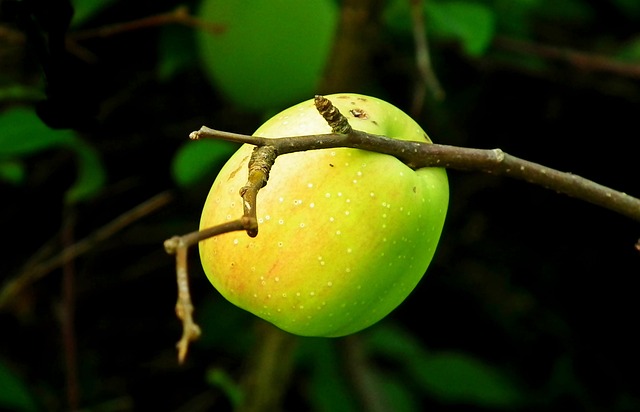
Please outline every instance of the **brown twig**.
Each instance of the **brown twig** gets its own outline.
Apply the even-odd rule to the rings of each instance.
[[[183,333],[181,338],[177,344],[179,362],[183,363],[188,352],[189,343],[198,339],[201,333],[199,326],[193,321],[193,306],[190,295],[188,277],[187,254],[188,248],[205,239],[224,233],[243,230],[247,231],[253,227],[257,227],[257,222],[243,216],[242,218],[206,229],[197,231],[181,236],[175,236],[165,241],[164,246],[167,253],[176,255],[176,268],[178,292],[178,299],[175,308],[177,316],[181,320],[183,327]]]
[[[635,78],[640,78],[640,64],[624,62],[616,59],[610,56],[584,52],[554,46],[539,44],[527,41],[501,36],[497,36],[494,41],[494,46],[509,51],[537,56],[546,59],[563,61],[581,70],[607,72],[626,77]]]
[[[142,18],[127,22],[116,23],[96,28],[79,31],[68,35],[69,39],[76,42],[92,38],[102,38],[136,30],[143,29],[171,24],[180,24],[217,34],[224,32],[224,27],[220,25],[204,21],[193,16],[189,13],[189,9],[185,6],[180,6],[172,11]]]
[[[296,336],[283,331],[268,323],[260,320],[257,324],[257,338],[250,356],[245,367],[247,372],[242,381],[244,397],[236,412],[251,412],[278,411],[282,409],[282,399],[288,387],[294,362],[294,349],[298,340]]]
[[[179,283],[178,315],[183,321],[184,333],[179,345],[179,359],[183,361],[189,342],[199,335],[190,331],[194,324],[191,315],[193,308],[188,292],[188,283],[186,279],[186,249],[204,239],[231,231],[246,230],[249,235],[257,234],[258,226],[255,217],[257,192],[267,183],[269,170],[278,156],[296,152],[341,147],[360,149],[394,156],[412,168],[439,167],[504,175],[523,180],[606,208],[640,222],[640,200],[573,174],[562,172],[506,154],[500,149],[486,150],[408,141],[370,134],[352,129],[345,117],[324,96],[315,96],[316,107],[335,132],[331,134],[284,137],[276,139],[218,131],[204,126],[190,134],[191,139],[211,138],[256,145],[249,167],[250,177],[246,186],[241,189],[240,194],[243,198],[245,215],[238,220],[186,235],[173,237],[164,243],[168,252],[177,254],[177,268]],[[345,133],[334,133],[339,129]],[[640,248],[640,242],[635,247]]]
[[[76,259],[93,248],[99,243],[109,238],[141,218],[163,207],[173,200],[173,195],[169,192],[163,192],[156,195],[119,216],[90,235],[65,248],[57,255],[45,261],[34,262],[24,268],[22,272],[3,286],[0,292],[0,310],[6,308],[21,292],[26,287],[59,267],[69,260]]]
[[[327,94],[349,90],[361,90],[364,85],[368,84],[372,76],[372,59],[379,43],[379,35],[381,24],[380,14],[384,8],[381,0],[342,0],[340,8],[340,16],[333,41],[331,53],[326,62],[331,62],[325,68],[322,81],[318,86],[319,92]]]
[[[60,321],[62,332],[62,340],[65,363],[67,399],[69,410],[73,411],[78,410],[80,401],[80,387],[78,379],[77,358],[77,344],[75,330],[75,259],[64,256],[62,269],[63,273],[62,278],[62,304]],[[66,251],[74,242],[74,237],[76,217],[75,209],[73,205],[66,205],[62,221],[61,237],[62,243]]]
[[[409,0],[411,9],[412,25],[415,45],[416,63],[420,80],[415,88],[412,108],[412,112],[415,116],[421,111],[427,90],[430,90],[433,96],[437,100],[442,100],[446,96],[440,83],[432,66],[424,16],[424,4],[425,0]]]
[[[425,167],[442,167],[452,169],[471,171],[480,171],[497,175],[504,175],[529,182],[597,205],[616,212],[640,222],[640,200],[624,193],[617,191],[576,175],[560,171],[512,156],[499,149],[486,150],[417,142],[411,142],[373,135],[355,130],[349,134],[332,134],[301,136],[272,139],[221,132],[203,126],[201,130],[192,133],[191,138],[213,138],[257,145],[272,145],[279,155],[301,151],[341,147],[355,148],[392,155],[396,157],[414,169]]]
[[[256,215],[257,192],[266,185],[271,168],[275,161],[277,154],[272,146],[263,145],[255,148],[250,159],[248,168],[249,170],[247,184],[240,189],[240,195],[243,200],[243,207],[244,213],[242,217],[236,220],[210,228],[193,232],[183,236],[175,236],[165,241],[164,246],[167,253],[176,255],[176,269],[178,289],[178,297],[176,305],[176,312],[183,325],[183,334],[177,345],[179,362],[183,363],[186,357],[190,343],[198,339],[201,333],[199,326],[193,321],[193,306],[189,291],[187,264],[187,252],[189,247],[197,244],[202,240],[224,233],[243,230],[247,232],[248,236],[255,237],[258,233],[258,225]]]
[[[347,374],[362,406],[362,410],[373,412],[386,412],[394,410],[375,378],[375,371],[370,363],[368,354],[362,340],[362,337],[356,334],[345,337],[342,341],[341,348],[345,366],[347,370]]]

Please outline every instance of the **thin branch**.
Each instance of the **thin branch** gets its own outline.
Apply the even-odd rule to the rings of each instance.
[[[195,28],[215,34],[219,34],[224,32],[224,27],[216,24],[204,21],[193,16],[189,13],[189,9],[185,6],[179,6],[172,11],[142,18],[127,22],[116,23],[92,29],[83,30],[71,34],[67,37],[75,42],[93,38],[104,38],[131,31],[171,24],[180,24]]]
[[[236,412],[257,412],[282,410],[282,400],[288,388],[294,364],[295,347],[298,341],[297,336],[288,333],[262,320],[257,323],[257,338],[250,356],[245,367],[246,372],[242,380],[242,385],[244,397]]]
[[[437,77],[432,65],[424,15],[424,4],[425,0],[409,0],[411,8],[412,26],[415,45],[416,63],[420,80],[415,89],[412,110],[413,115],[419,113],[422,109],[427,89],[430,90],[433,96],[436,100],[440,100],[444,99],[445,95],[444,91]]]
[[[376,378],[375,371],[369,360],[367,352],[361,336],[357,335],[349,335],[343,339],[341,348],[344,362],[347,374],[364,410],[372,412],[388,412],[394,410],[388,399]]]
[[[221,234],[235,231],[246,230],[258,224],[245,217],[206,229],[197,231],[181,236],[175,236],[165,241],[164,246],[167,253],[176,255],[176,267],[178,294],[178,298],[175,308],[177,316],[181,321],[183,326],[183,333],[181,339],[177,342],[178,356],[178,360],[182,364],[186,358],[188,351],[189,344],[193,341],[197,340],[201,334],[200,327],[193,321],[193,306],[190,295],[188,277],[188,260],[187,258],[188,248],[197,244],[201,241]]]
[[[640,78],[640,64],[621,61],[611,56],[583,52],[561,47],[539,44],[527,41],[501,36],[495,39],[493,45],[505,50],[537,56],[546,59],[563,61],[577,68],[587,71],[596,71],[607,72],[626,77],[635,78]]]
[[[76,271],[75,266],[75,260],[72,258],[66,258],[63,264],[62,271],[62,304],[60,320],[62,332],[62,340],[66,374],[67,403],[70,411],[78,410],[80,402],[80,387],[78,379],[77,348],[77,342],[75,330],[75,275]],[[61,238],[63,245],[67,248],[73,244],[76,220],[76,211],[74,205],[67,205],[64,210],[63,214],[61,234]]]
[[[503,175],[526,181],[597,205],[616,212],[640,222],[640,199],[630,196],[574,174],[563,172],[512,156],[499,149],[486,150],[417,142],[408,142],[354,130],[351,134],[328,134],[301,136],[272,139],[221,132],[204,127],[198,131],[191,133],[192,138],[216,138],[236,142],[273,146],[279,155],[302,151],[341,147],[355,148],[392,155],[396,157],[414,169],[425,167],[441,167],[469,171],[480,171],[497,175]]]
[[[188,291],[186,260],[186,250],[200,241],[226,232],[244,230],[251,236],[256,236],[258,228],[255,212],[258,191],[267,184],[269,172],[277,157],[295,152],[342,147],[360,149],[394,156],[414,170],[426,167],[439,167],[470,171],[478,171],[520,179],[606,208],[640,222],[640,200],[573,174],[562,172],[506,154],[500,149],[486,150],[406,141],[375,135],[352,129],[347,120],[329,100],[321,96],[315,96],[315,106],[334,132],[325,134],[275,138],[269,138],[218,131],[204,126],[188,135],[192,139],[213,138],[256,146],[249,163],[249,178],[247,183],[240,191],[244,206],[244,215],[238,220],[186,235],[174,237],[164,242],[167,252],[177,255],[177,268],[179,296],[176,310],[184,326],[183,337],[179,343],[179,360],[183,362],[189,342],[198,337],[200,332],[191,317],[193,308]],[[640,250],[640,241],[634,246]]]
[[[173,200],[173,195],[169,192],[162,192],[126,212],[85,238],[65,248],[57,255],[43,262],[37,262],[29,265],[17,276],[4,285],[0,291],[0,310],[6,308],[21,292],[25,288],[54,270],[62,266],[66,261],[75,259],[89,251],[99,243],[111,237],[121,230],[143,217],[154,212],[163,207]]]

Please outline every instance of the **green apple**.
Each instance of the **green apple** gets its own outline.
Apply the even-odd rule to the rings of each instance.
[[[200,255],[205,272],[216,289],[229,301],[289,332],[305,336],[337,337],[357,332],[379,321],[400,304],[416,286],[432,260],[444,223],[448,201],[448,180],[443,168],[427,168],[413,170],[396,158],[388,155],[348,148],[336,148],[286,154],[276,159],[266,186],[260,190],[257,200],[258,234],[254,239],[243,232],[228,233],[200,242]],[[422,128],[406,114],[389,103],[376,98],[354,94],[337,94],[326,96],[347,118],[354,129],[402,140],[431,142]],[[247,181],[247,164],[254,146],[245,145],[237,151],[220,171],[205,202],[200,225],[202,229],[240,218],[243,212],[239,190]],[[272,138],[328,133],[332,130],[316,109],[312,99],[285,110],[267,121],[255,132],[256,136]]]

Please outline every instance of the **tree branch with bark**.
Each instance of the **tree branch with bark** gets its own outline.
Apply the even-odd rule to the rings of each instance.
[[[329,100],[322,96],[316,96],[315,101],[316,108],[332,128],[332,133],[278,138],[269,138],[239,134],[215,130],[204,126],[190,134],[192,140],[210,138],[255,145],[249,164],[248,183],[238,191],[243,200],[243,215],[236,220],[181,236],[175,236],[165,242],[166,252],[176,255],[176,267],[178,283],[178,297],[176,311],[183,324],[183,335],[178,344],[179,361],[183,362],[186,357],[189,344],[200,336],[200,330],[192,318],[193,306],[190,298],[187,274],[187,249],[205,239],[224,233],[236,231],[246,231],[249,236],[254,237],[258,234],[258,222],[255,214],[258,191],[267,184],[270,170],[277,158],[290,153],[341,147],[365,150],[394,156],[414,170],[427,167],[440,167],[457,170],[482,172],[515,178],[606,208],[640,223],[640,199],[615,190],[574,174],[560,171],[510,155],[499,149],[478,149],[400,140],[366,133],[352,128],[347,120]],[[635,247],[640,250],[640,239]]]

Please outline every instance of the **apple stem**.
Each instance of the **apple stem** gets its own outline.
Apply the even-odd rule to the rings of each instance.
[[[259,190],[267,184],[269,174],[277,156],[277,152],[273,146],[262,146],[254,148],[248,166],[249,171],[247,184],[240,189],[240,195],[243,199],[244,216],[251,219],[256,224],[247,229],[247,234],[251,237],[257,236],[258,230],[256,211],[257,195]]]
[[[349,135],[353,130],[347,119],[333,104],[330,100],[320,95],[316,95],[314,99],[315,106],[319,112],[327,122],[332,129],[332,133],[340,134]]]

